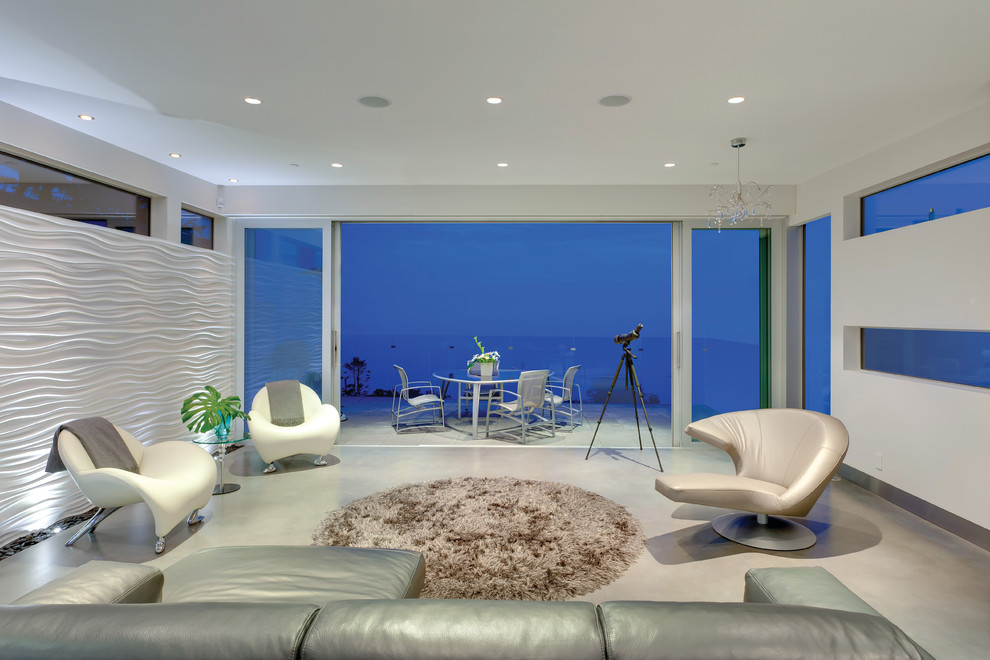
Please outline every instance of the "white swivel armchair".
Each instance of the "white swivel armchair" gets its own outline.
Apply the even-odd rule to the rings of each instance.
[[[318,466],[328,465],[323,456],[330,452],[339,435],[340,415],[332,405],[323,403],[315,391],[305,385],[299,384],[304,419],[299,425],[283,426],[273,423],[267,385],[260,390],[253,399],[250,412],[249,429],[255,448],[262,459],[268,466],[263,470],[266,474],[276,471],[275,461],[299,454],[313,454],[317,456],[314,464]]]
[[[64,428],[58,435],[57,448],[62,462],[77,486],[99,511],[64,545],[70,546],[87,533],[92,533],[101,522],[120,507],[144,501],[153,514],[157,539],[155,553],[164,552],[166,535],[185,517],[190,525],[201,522],[204,518],[197,513],[211,498],[217,475],[214,459],[206,450],[194,444],[178,441],[169,441],[145,446],[127,431],[115,426],[138,466],[138,473],[118,468],[97,468],[77,436]]]
[[[715,518],[711,525],[721,536],[748,546],[771,550],[797,550],[813,546],[817,539],[814,532],[799,523],[775,516],[806,517],[839,468],[848,448],[848,434],[843,424],[836,418],[813,411],[797,409],[760,409],[721,414],[691,423],[684,430],[688,435],[727,452],[734,463],[736,475],[700,473],[663,475],[656,478],[655,489],[673,501],[727,508],[751,513],[730,513]]]

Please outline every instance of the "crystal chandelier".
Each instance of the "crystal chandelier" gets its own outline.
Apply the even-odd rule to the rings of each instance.
[[[762,187],[755,183],[751,182],[745,184],[741,183],[739,152],[747,143],[746,138],[733,138],[730,143],[737,153],[737,184],[735,189],[717,185],[711,189],[710,195],[715,207],[708,212],[708,228],[715,226],[720,232],[724,224],[730,226],[752,217],[758,217],[761,225],[771,217],[771,205],[769,199],[772,186]]]

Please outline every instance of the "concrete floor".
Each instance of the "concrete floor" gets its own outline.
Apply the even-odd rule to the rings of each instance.
[[[237,492],[215,497],[205,509],[205,523],[189,528],[181,523],[168,537],[165,553],[155,556],[153,522],[145,505],[126,506],[105,521],[94,535],[80,539],[72,548],[63,547],[71,529],[0,562],[0,604],[8,601],[92,559],[148,563],[164,568],[202,547],[247,544],[310,544],[313,531],[328,512],[352,500],[400,484],[457,476],[509,476],[562,482],[597,492],[625,506],[642,522],[648,538],[645,551],[627,573],[613,583],[579,599],[594,602],[619,599],[740,601],[743,593],[743,574],[750,567],[812,565],[823,566],[939,658],[990,658],[990,554],[845,481],[833,482],[806,520],[818,535],[818,544],[804,551],[777,553],[754,550],[720,539],[708,522],[723,510],[670,502],[653,490],[658,466],[644,426],[646,450],[619,448],[637,444],[635,423],[616,407],[614,420],[604,420],[589,460],[584,457],[597,417],[578,430],[526,447],[504,440],[472,440],[461,430],[397,434],[388,425],[388,415],[344,407],[349,416],[327,467],[318,468],[302,457],[282,461],[276,474],[262,475],[264,465],[249,442],[226,458],[224,479],[242,485]],[[672,450],[667,429],[662,443],[657,420],[651,419],[666,472],[733,471],[726,455],[698,442]]]

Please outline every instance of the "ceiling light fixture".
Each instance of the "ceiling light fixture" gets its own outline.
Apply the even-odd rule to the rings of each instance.
[[[740,96],[736,96],[728,99],[728,103],[733,104],[737,104],[741,103],[745,101],[745,97]]]
[[[358,99],[359,103],[367,107],[374,108],[382,108],[391,105],[391,101],[387,98],[375,96],[366,96]]]
[[[598,100],[599,104],[608,107],[621,107],[631,102],[631,97],[624,95],[609,95]]]
[[[230,178],[229,177],[228,182],[233,183],[237,183],[239,180],[236,178]]]
[[[92,116],[87,114],[79,114],[78,118],[85,121],[92,121],[96,118]]]
[[[665,163],[664,166],[666,168],[671,168],[675,167],[676,163],[675,163],[669,162],[671,163]]]
[[[717,185],[710,190],[710,197],[716,206],[708,212],[708,225],[710,229],[714,223],[720,232],[724,224],[733,225],[750,217],[759,217],[761,225],[771,217],[771,206],[769,197],[772,186],[762,187],[752,182],[741,184],[739,151],[747,144],[746,138],[733,138],[730,143],[731,147],[737,150],[737,184],[735,189]]]
[[[336,168],[342,168],[343,166],[342,164],[337,162],[333,162],[332,164],[331,162],[331,167]]]
[[[498,162],[497,165],[497,167],[503,168],[508,167],[509,164],[506,162]]]
[[[244,97],[244,102],[248,104],[255,105],[259,105],[263,102],[261,99],[254,97]]]
[[[173,158],[180,158],[182,157],[181,154],[173,152],[168,155]]]
[[[497,105],[502,103],[503,99],[499,97],[490,97],[486,99],[486,102],[493,105]]]

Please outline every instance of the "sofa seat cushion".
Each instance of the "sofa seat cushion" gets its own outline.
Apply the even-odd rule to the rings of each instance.
[[[556,602],[418,599],[414,600],[368,600],[328,603],[317,615],[304,642],[300,657],[310,660],[502,660],[513,658],[538,658],[542,660],[603,660],[604,646],[595,606],[586,602]]]
[[[330,601],[349,599],[416,598],[422,589],[425,576],[425,564],[421,553],[405,550],[317,546],[235,546],[212,548],[201,550],[165,569],[164,602],[231,602],[304,603],[318,606]]]
[[[628,660],[709,660],[717,658],[732,658],[736,660],[765,660],[769,658],[801,658],[805,660],[833,660],[837,658],[884,658],[890,660],[930,660],[931,656],[897,627],[882,617],[860,613],[810,607],[753,603],[679,602],[652,602],[619,601],[600,604],[599,610],[607,646],[607,657]]]

